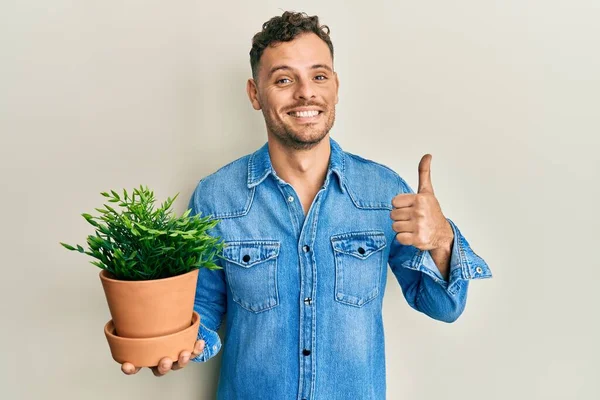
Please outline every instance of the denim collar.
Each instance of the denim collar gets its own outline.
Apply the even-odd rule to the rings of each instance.
[[[248,164],[248,178],[247,187],[251,188],[260,184],[270,174],[277,176],[272,166],[267,142],[250,156]],[[329,164],[325,184],[326,185],[332,172],[338,177],[339,186],[342,192],[345,193],[344,182],[344,170],[345,168],[343,151],[336,141],[329,137],[331,150]]]

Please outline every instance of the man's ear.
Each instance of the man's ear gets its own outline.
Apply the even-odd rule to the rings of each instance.
[[[260,101],[259,103],[258,96],[258,92],[257,85],[254,79],[250,78],[247,82],[247,92],[248,96],[253,108],[256,110],[260,110],[261,108]]]
[[[336,97],[335,104],[337,105],[339,100],[338,96],[339,90],[339,81],[337,72],[334,72],[336,85]]]

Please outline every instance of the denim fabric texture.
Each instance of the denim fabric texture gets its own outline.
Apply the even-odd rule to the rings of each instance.
[[[344,151],[335,140],[329,137],[331,152],[326,178],[306,216],[294,188],[276,175],[271,163],[267,143],[255,152],[235,160],[199,181],[188,205],[194,214],[211,215],[221,221],[210,233],[221,237],[226,245],[223,255],[217,262],[223,270],[200,269],[194,308],[202,316],[198,337],[206,341],[204,352],[191,361],[204,363],[223,350],[217,397],[223,400],[253,399],[384,400],[386,396],[384,330],[382,319],[382,304],[389,265],[409,306],[434,319],[449,323],[455,321],[464,311],[470,279],[491,278],[490,267],[473,250],[454,222],[448,219],[455,233],[448,281],[443,279],[429,252],[400,244],[395,238],[390,215],[393,197],[401,193],[415,193],[399,175],[386,166]],[[227,322],[224,342],[217,333],[225,317]]]

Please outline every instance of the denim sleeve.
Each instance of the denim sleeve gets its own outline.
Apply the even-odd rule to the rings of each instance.
[[[413,246],[406,246],[394,239],[391,246],[388,262],[402,289],[404,296],[411,307],[437,320],[448,322],[453,322],[463,313],[466,303],[469,281],[475,279],[492,278],[491,271],[487,263],[472,250],[468,242],[453,221],[447,218],[454,232],[454,238],[450,261],[450,270],[448,282],[443,278],[429,251],[425,250],[420,250]],[[399,178],[401,186],[398,193],[415,193],[408,184]]]
[[[224,270],[211,270],[204,268],[200,268],[198,276],[194,305],[194,309],[200,316],[200,326],[197,338],[205,341],[205,346],[203,352],[196,357],[190,360],[194,362],[205,362],[216,355],[221,349],[221,340],[217,332],[221,325],[226,309],[226,286],[224,274]],[[189,208],[191,210],[190,215],[200,214],[204,216],[199,198],[201,194],[199,192],[202,181],[201,181],[190,199]],[[219,266],[222,267],[221,259],[216,258],[214,262]],[[212,236],[214,232],[208,231]]]

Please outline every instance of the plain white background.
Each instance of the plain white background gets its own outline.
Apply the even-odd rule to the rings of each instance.
[[[0,93],[2,249],[0,367],[2,399],[213,399],[221,357],[157,379],[147,369],[132,377],[123,375],[111,357],[101,328],[110,318],[98,274],[89,257],[64,250],[57,242],[84,243],[92,228],[80,215],[104,204],[100,191],[149,185],[161,201],[180,192],[175,209],[181,214],[198,180],[226,163],[255,150],[267,140],[261,112],[254,112],[245,94],[251,39],[266,20],[287,10],[305,11],[330,26],[341,87],[336,123],[331,133],[344,149],[390,166],[416,188],[418,163],[423,154],[432,153],[432,183],[445,215],[455,221],[475,251],[489,263],[495,278],[472,282],[465,312],[453,325],[435,321],[409,308],[391,272],[384,301],[388,398],[417,400],[600,399],[598,283],[600,102],[600,5],[596,0],[548,1],[310,1],[213,2],[191,1],[19,1],[3,1],[0,10]]]

